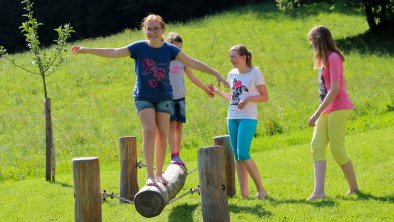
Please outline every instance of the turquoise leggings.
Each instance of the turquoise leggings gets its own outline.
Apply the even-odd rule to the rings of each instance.
[[[228,119],[228,129],[230,140],[236,161],[245,160],[250,160],[250,147],[257,125],[257,120],[253,119]]]

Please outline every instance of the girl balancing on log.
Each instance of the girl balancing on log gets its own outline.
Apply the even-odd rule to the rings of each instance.
[[[162,171],[166,150],[172,104],[173,92],[169,77],[169,68],[171,60],[175,59],[194,69],[216,76],[219,86],[221,82],[228,86],[226,80],[215,70],[204,63],[188,56],[182,52],[179,48],[174,45],[164,41],[164,33],[166,29],[166,24],[160,15],[150,14],[142,20],[141,28],[145,35],[146,39],[134,42],[127,46],[116,48],[88,48],[80,46],[76,46],[72,47],[72,53],[75,54],[83,53],[112,58],[129,57],[135,60],[135,67],[136,79],[134,91],[134,97],[136,109],[143,129],[143,152],[147,170],[146,186],[157,186],[157,182],[167,185],[168,181],[162,176]],[[155,144],[156,142],[156,172],[154,175],[153,168]]]

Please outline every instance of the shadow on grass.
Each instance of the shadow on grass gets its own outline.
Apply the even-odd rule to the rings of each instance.
[[[327,198],[323,200],[313,201],[308,201],[305,199],[277,199],[270,197],[267,198],[267,199],[272,205],[289,204],[301,204],[312,205],[312,206],[321,208],[322,207],[335,207],[337,204],[334,200],[328,199]]]
[[[200,204],[195,204],[191,205],[187,204],[183,204],[178,206],[177,206],[172,209],[170,214],[168,217],[168,221],[173,222],[179,221],[182,222],[192,222],[193,220],[193,212],[199,205]]]
[[[263,209],[260,205],[256,205],[252,207],[248,207],[240,206],[233,204],[229,204],[229,210],[234,213],[244,213],[253,214],[261,218],[262,217],[268,218],[268,217],[272,216],[272,213]]]
[[[360,191],[360,192],[355,195],[347,196],[341,196],[335,197],[342,200],[363,201],[367,201],[371,200],[383,202],[388,202],[394,204],[394,195],[384,196],[376,196],[369,193],[365,193]]]
[[[55,181],[54,185],[55,183],[55,185],[59,185],[63,187],[70,188],[74,189],[72,188],[75,188],[71,185],[67,183],[59,181]]]
[[[394,32],[390,29],[385,30],[375,34],[368,31],[364,33],[354,36],[336,40],[338,47],[346,53],[353,52],[357,52],[363,54],[370,54],[385,55],[394,56]]]

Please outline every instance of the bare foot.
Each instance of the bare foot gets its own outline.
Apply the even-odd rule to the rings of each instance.
[[[148,178],[146,182],[146,186],[157,186],[157,184],[154,178]]]
[[[321,200],[325,199],[325,195],[324,194],[320,195],[316,195],[312,194],[307,200],[308,201],[312,201]]]
[[[165,187],[168,183],[168,182],[161,174],[160,176],[156,176],[156,181],[163,184]]]
[[[267,192],[263,191],[257,192],[257,196],[256,194],[257,199],[262,200],[264,200],[267,196],[268,195]]]
[[[346,194],[347,195],[351,195],[359,193],[359,190],[357,189],[353,190],[349,190]]]

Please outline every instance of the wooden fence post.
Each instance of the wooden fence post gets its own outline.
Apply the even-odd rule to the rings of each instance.
[[[235,195],[236,194],[235,177],[235,167],[234,156],[232,148],[229,137],[228,135],[222,135],[224,136],[220,136],[214,137],[214,145],[218,145],[223,147],[225,151],[224,153],[225,163],[225,167],[226,185],[227,195],[231,197]]]
[[[97,157],[82,157],[80,158],[74,158],[72,161],[74,180],[74,196],[75,200],[74,205],[74,214],[76,222],[85,222],[89,221],[102,222],[102,208],[101,203],[99,161]]]
[[[130,136],[124,137],[119,138],[119,147],[120,171],[119,193],[119,197],[129,200],[133,201],[135,195],[139,189],[138,185],[137,168],[137,160],[136,141],[136,137]],[[119,200],[120,203],[127,202],[120,199]]]
[[[212,146],[210,147],[205,147],[198,150],[198,164],[200,187],[201,201],[203,220],[205,222],[229,222],[230,218],[226,190],[226,181],[224,169],[225,165],[224,154],[224,149],[219,146]]]

